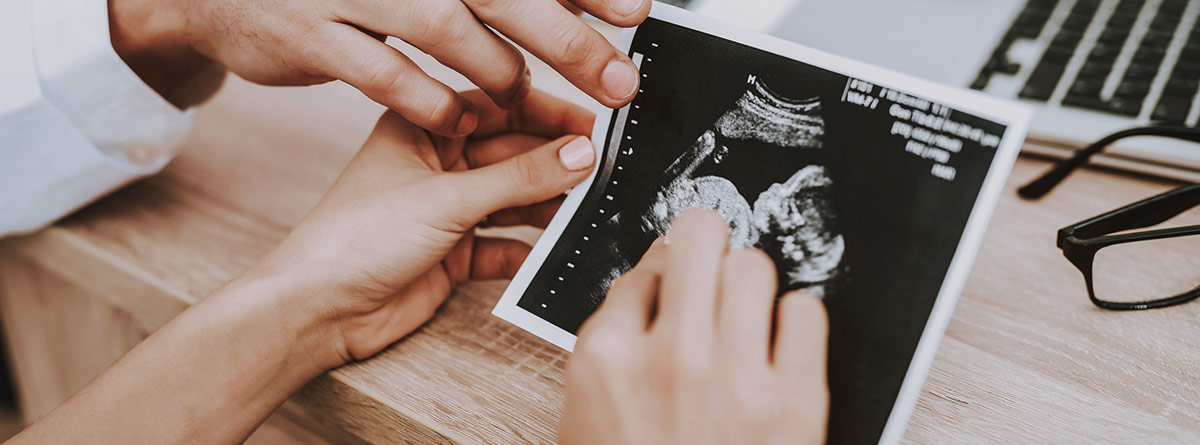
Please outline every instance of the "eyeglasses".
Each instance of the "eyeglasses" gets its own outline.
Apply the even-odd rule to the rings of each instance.
[[[1058,230],[1057,243],[1066,258],[1084,275],[1091,302],[1101,308],[1115,310],[1139,310],[1171,306],[1200,298],[1200,235],[1200,225],[1130,232],[1158,225],[1200,205],[1200,184],[1191,184],[1123,207]],[[1164,127],[1136,128],[1115,133],[1075,153],[1072,157],[1057,164],[1047,173],[1018,190],[1020,197],[1038,200],[1093,156],[1119,140],[1137,136],[1159,136],[1200,143],[1200,128]]]

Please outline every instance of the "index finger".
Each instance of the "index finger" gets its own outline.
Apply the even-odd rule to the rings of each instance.
[[[673,221],[668,233],[667,263],[664,269],[660,309],[662,325],[671,326],[670,330],[695,340],[712,337],[715,320],[715,303],[721,276],[720,272],[729,244],[729,228],[727,223],[717,212],[709,210],[687,210]]]
[[[624,27],[636,26],[646,19],[650,11],[652,2],[647,0],[570,0],[573,5],[613,25]]]
[[[775,340],[772,360],[779,372],[799,381],[819,383],[823,387],[826,377],[826,367],[829,329],[826,311],[822,301],[816,297],[803,291],[794,291],[787,294],[777,302]]]
[[[639,86],[639,75],[633,62],[609,43],[603,36],[554,0],[463,0],[476,16],[548,64],[581,90],[606,106],[616,108],[624,105],[631,101]]]
[[[481,139],[512,132],[525,133],[552,139],[568,135],[590,135],[595,118],[592,112],[582,107],[539,90],[533,90],[524,100],[511,109],[505,109],[495,105],[483,91],[470,91],[462,94],[478,114],[479,118],[476,130],[471,134],[471,138]]]
[[[656,311],[661,277],[666,259],[666,247],[663,239],[659,238],[651,246],[636,266],[612,282],[606,297],[588,322],[592,326],[601,325],[620,330],[643,332],[652,324]]]

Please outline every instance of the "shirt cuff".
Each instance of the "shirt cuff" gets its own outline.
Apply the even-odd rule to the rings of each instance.
[[[105,155],[118,162],[128,162],[133,170],[148,174],[157,171],[174,156],[191,126],[191,111],[181,111],[168,102],[141,80],[116,53],[111,44],[107,2],[87,0],[36,0],[33,39],[38,74],[45,96],[75,127]]]

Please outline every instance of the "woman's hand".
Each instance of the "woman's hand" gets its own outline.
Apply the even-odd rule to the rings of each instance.
[[[431,317],[455,285],[471,279],[511,279],[531,248],[519,241],[474,236],[474,227],[486,218],[491,225],[547,225],[565,191],[587,178],[594,161],[594,148],[585,137],[575,135],[589,132],[593,119],[592,113],[537,91],[510,112],[496,107],[479,91],[464,94],[480,112],[480,126],[469,139],[454,139],[431,135],[392,112],[382,117],[375,131],[326,196],[277,249],[246,274],[280,276],[302,288],[306,303],[322,313],[334,331],[327,368],[370,356],[420,326]]]
[[[497,31],[541,59],[602,104],[615,108],[629,102],[637,89],[638,77],[635,65],[567,7],[577,7],[616,26],[634,26],[648,17],[651,0],[366,0],[344,1],[303,0],[283,1],[241,0],[167,1],[137,0],[109,0],[112,41],[119,55],[165,97],[182,82],[178,71],[194,70],[210,59],[252,82],[275,85],[308,85],[341,79],[421,127],[448,136],[472,133],[480,117],[472,102],[426,74],[400,52],[382,42],[389,35],[405,41],[467,77],[503,107],[514,107],[530,92],[530,77],[521,51],[499,36]]]
[[[557,196],[589,176],[595,155],[593,146],[579,134],[589,131],[593,117],[587,111],[537,92],[509,112],[496,107],[480,92],[464,94],[480,112],[480,127],[469,139],[449,139],[428,134],[391,112],[385,115],[364,147],[318,205],[277,248],[255,266],[211,294],[155,332],[77,394],[12,440],[16,443],[241,443],[299,387],[331,368],[373,354],[426,322],[456,284],[471,278],[510,278],[530,248],[518,242],[474,237],[473,228],[486,217],[494,225],[545,224],[557,206]]]
[[[563,444],[718,444],[741,443],[766,444],[812,444],[824,442],[828,410],[826,375],[827,322],[822,301],[807,294],[791,293],[776,302],[777,278],[771,259],[758,250],[727,251],[729,230],[724,220],[712,211],[690,211],[677,218],[665,239],[657,241],[634,269],[615,280],[601,308],[583,327],[567,372],[567,402],[558,433]]]

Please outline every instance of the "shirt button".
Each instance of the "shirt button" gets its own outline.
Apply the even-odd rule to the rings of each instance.
[[[127,158],[132,163],[143,166],[149,165],[158,160],[159,154],[155,148],[147,144],[138,143],[128,146],[124,151]]]

